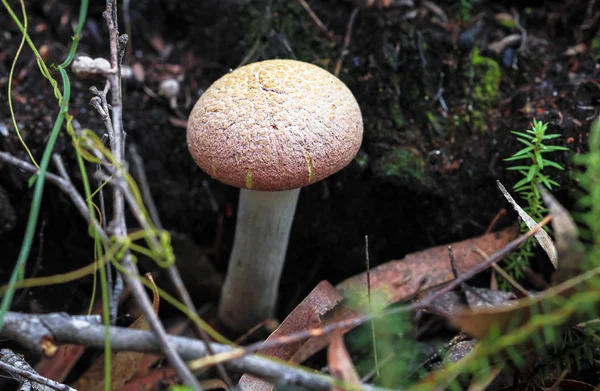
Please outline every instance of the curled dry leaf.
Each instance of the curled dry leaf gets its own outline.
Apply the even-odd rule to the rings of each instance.
[[[557,263],[558,261],[556,248],[550,236],[541,228],[535,235],[535,237],[548,256],[554,267],[557,268]],[[498,188],[513,207],[520,217],[531,231],[538,223],[528,215],[518,204],[499,181],[497,181]]]
[[[322,326],[321,317],[333,309],[342,298],[333,286],[326,281],[321,281],[310,293],[290,314],[272,334],[268,337],[267,341],[271,341],[278,338],[283,338],[288,335],[301,331]],[[271,348],[259,350],[257,353],[297,363],[301,362],[295,355],[304,347],[308,344],[314,344],[314,340],[298,342],[291,344],[285,344]],[[240,389],[247,391],[268,391],[274,388],[271,384],[258,378],[245,374],[241,378],[239,384]],[[323,337],[319,340],[317,351],[325,347],[328,341],[328,337]]]
[[[557,255],[560,262],[556,271],[552,277],[554,283],[560,283],[581,273],[582,269],[582,263],[585,256],[583,245],[579,240],[577,226],[565,208],[544,188],[540,186],[540,192],[545,203],[553,217],[552,223],[556,244]]]

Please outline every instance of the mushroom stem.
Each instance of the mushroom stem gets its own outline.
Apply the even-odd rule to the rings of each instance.
[[[219,318],[227,327],[237,331],[244,331],[269,318],[273,317],[275,308],[280,278],[284,263],[289,237],[300,189],[273,192],[255,191],[241,189],[233,249],[230,258],[226,279],[223,286],[219,308]]]

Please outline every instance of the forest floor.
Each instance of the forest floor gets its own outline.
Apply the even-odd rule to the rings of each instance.
[[[238,191],[211,179],[196,166],[186,148],[186,118],[194,102],[215,79],[243,64],[270,58],[291,58],[314,63],[339,76],[355,94],[364,116],[364,142],[356,159],[344,171],[302,190],[294,223],[283,277],[278,315],[284,317],[322,280],[338,283],[365,270],[364,236],[369,235],[371,266],[430,247],[481,235],[501,209],[509,207],[494,183],[499,179],[509,188],[519,179],[504,160],[520,148],[512,131],[529,129],[533,117],[548,123],[548,132],[562,135],[553,143],[567,147],[574,154],[586,151],[590,124],[599,109],[600,7],[593,1],[484,1],[444,1],[390,0],[377,3],[342,0],[267,0],[236,7],[233,1],[206,0],[201,2],[140,0],[121,11],[121,30],[131,35],[124,63],[134,71],[124,82],[124,125],[128,141],[141,154],[164,227],[172,232],[178,265],[198,307],[216,302],[232,243]],[[93,246],[86,225],[65,195],[50,185],[45,192],[38,229],[26,272],[27,276],[63,273],[91,263]],[[36,158],[41,156],[58,109],[53,92],[40,73],[30,49],[25,49],[18,60],[11,87],[15,116],[24,140]],[[0,163],[0,283],[8,280],[22,240],[32,197],[25,175],[15,168]],[[66,56],[78,15],[79,1],[46,0],[27,3],[30,36],[47,64],[60,63]],[[0,12],[0,150],[28,159],[15,131],[7,102],[8,74],[22,36],[6,12]],[[37,288],[18,293],[13,308],[30,312],[84,311],[90,302],[92,277],[68,284]],[[102,13],[105,2],[92,2],[77,54],[108,58],[109,45]],[[103,134],[103,122],[89,104],[89,87],[103,81],[72,78],[71,113],[80,125]],[[551,174],[562,185],[554,193],[566,206],[574,201],[575,184],[568,172],[573,165],[567,152],[554,156],[568,170]],[[75,183],[80,181],[69,135],[62,133],[57,146]],[[173,102],[160,95],[160,81],[173,78],[180,83],[180,92]],[[152,271],[161,282],[161,270],[141,259],[141,268]],[[510,213],[498,221],[498,228],[513,224],[516,216]],[[18,1],[8,1],[16,11],[20,9]]]

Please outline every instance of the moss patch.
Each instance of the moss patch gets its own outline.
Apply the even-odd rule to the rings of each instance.
[[[398,148],[380,159],[375,166],[375,174],[381,178],[399,186],[408,187],[420,186],[424,181],[425,176],[424,171],[424,163],[421,155],[417,150],[406,148]]]
[[[472,97],[476,103],[490,104],[496,101],[499,96],[499,87],[502,76],[500,66],[496,61],[488,57],[480,56],[478,48],[474,48],[471,54],[471,60],[473,80],[472,89]]]

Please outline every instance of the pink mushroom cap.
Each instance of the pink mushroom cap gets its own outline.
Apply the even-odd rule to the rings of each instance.
[[[214,178],[229,185],[252,190],[273,191],[290,190],[314,183],[336,173],[347,165],[357,153],[362,142],[363,126],[361,111],[353,95],[346,85],[333,75],[320,67],[308,63],[292,60],[268,60],[243,66],[225,75],[212,84],[200,98],[190,114],[187,130],[187,141],[190,152],[198,166]]]

